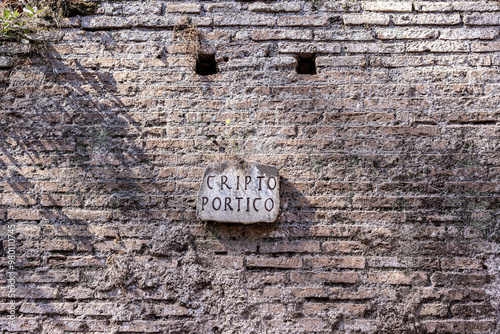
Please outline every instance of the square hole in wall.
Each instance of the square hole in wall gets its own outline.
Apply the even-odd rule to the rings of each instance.
[[[297,65],[296,70],[298,74],[316,74],[316,68],[315,61],[316,55],[314,54],[303,54],[297,56]]]
[[[203,76],[210,75],[218,73],[217,67],[217,63],[215,59],[215,54],[198,54],[198,58],[196,64],[196,73]]]

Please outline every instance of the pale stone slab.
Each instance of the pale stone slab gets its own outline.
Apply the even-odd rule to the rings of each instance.
[[[279,190],[280,186],[278,171],[276,167],[265,165],[255,162],[246,162],[240,163],[232,162],[212,163],[206,168],[197,198],[197,217],[203,221],[210,221],[240,223],[274,222],[277,218],[279,212],[280,202]]]

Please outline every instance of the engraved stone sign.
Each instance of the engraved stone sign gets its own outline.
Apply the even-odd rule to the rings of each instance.
[[[255,162],[245,162],[241,164],[233,162],[211,163],[205,170],[197,199],[197,217],[203,221],[209,221],[243,223],[274,222],[278,215],[280,204],[279,190],[280,186],[278,171],[276,167],[265,165]]]

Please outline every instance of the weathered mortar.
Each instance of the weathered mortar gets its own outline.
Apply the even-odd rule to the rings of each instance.
[[[496,1],[289,1],[100,1],[95,15],[68,18],[60,28],[40,33],[47,42],[46,48],[30,55],[28,47],[10,43],[0,44],[0,231],[7,236],[7,224],[15,225],[17,233],[17,318],[13,328],[7,327],[8,299],[6,275],[0,276],[0,332],[57,333],[61,332],[152,333],[497,333],[500,329],[498,265],[499,219],[499,154],[500,4]],[[231,159],[235,156],[279,167],[281,182],[281,213],[276,223],[248,225],[197,222],[194,203],[203,171],[209,163]],[[194,73],[198,54],[214,54],[219,73],[203,77]],[[314,54],[317,74],[296,74],[297,57]],[[7,241],[1,248],[1,272],[7,273]]]

